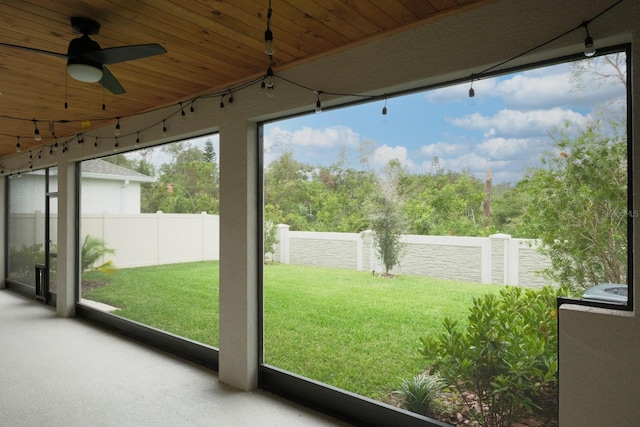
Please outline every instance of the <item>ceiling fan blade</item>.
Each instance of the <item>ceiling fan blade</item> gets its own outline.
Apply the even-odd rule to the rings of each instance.
[[[103,67],[103,76],[99,83],[105,88],[115,95],[120,95],[125,93],[125,89],[121,85],[112,73],[105,67]]]
[[[95,61],[105,65],[118,63],[133,60],[140,59],[152,56],[163,54],[167,52],[162,46],[156,43],[154,44],[134,45],[108,48],[84,53],[81,57]]]
[[[0,42],[0,46],[14,49],[26,51],[36,53],[44,54],[61,58],[66,59],[69,57],[65,54],[58,53],[39,49],[23,46],[16,45],[5,43]]]

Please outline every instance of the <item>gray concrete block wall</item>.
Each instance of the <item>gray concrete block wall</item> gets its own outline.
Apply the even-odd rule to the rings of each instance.
[[[477,283],[504,284],[540,288],[549,282],[538,273],[550,265],[550,261],[536,250],[536,242],[512,238],[508,235],[499,234],[485,238],[471,237],[421,236],[402,236],[406,246],[399,265],[392,270],[393,274],[415,275]],[[291,264],[353,269],[363,271],[383,271],[382,262],[378,259],[371,232],[353,233],[291,232],[286,225],[279,225],[279,241],[275,250],[275,261]]]
[[[290,264],[296,264],[318,266],[322,266],[338,268],[357,269],[357,243],[353,241],[347,241],[316,239],[302,239],[290,238]]]
[[[409,244],[399,266],[393,269],[393,273],[425,276],[481,283],[482,279],[481,247],[440,245],[429,245]]]

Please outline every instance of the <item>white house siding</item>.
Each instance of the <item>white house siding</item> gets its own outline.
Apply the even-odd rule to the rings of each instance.
[[[140,213],[140,183],[121,180],[113,180],[95,179],[83,177],[82,181],[81,204],[81,212],[89,214],[107,212],[114,213],[133,214]]]

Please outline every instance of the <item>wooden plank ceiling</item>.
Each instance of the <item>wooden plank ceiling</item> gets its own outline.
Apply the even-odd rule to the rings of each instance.
[[[90,37],[104,48],[157,42],[167,50],[167,54],[107,66],[127,92],[122,95],[112,95],[97,83],[83,83],[67,77],[65,59],[29,51],[0,47],[0,157],[15,154],[19,135],[22,152],[53,143],[47,122],[54,121],[56,137],[61,140],[80,132],[78,121],[92,119],[92,127],[112,125],[114,117],[123,117],[188,100],[203,94],[224,89],[264,74],[269,62],[263,46],[269,0],[22,0],[0,3],[0,42],[65,54],[70,41],[79,36],[71,31],[70,18],[76,16],[90,18],[102,25],[99,34]],[[274,68],[313,58],[376,37],[382,37],[401,28],[484,5],[486,0],[272,0],[273,13],[271,23],[275,47]],[[43,136],[40,142],[33,140],[34,118]]]

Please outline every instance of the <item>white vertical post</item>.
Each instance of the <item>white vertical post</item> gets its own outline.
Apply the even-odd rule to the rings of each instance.
[[[265,262],[257,255],[263,251],[258,251],[258,199],[257,176],[259,167],[258,160],[258,137],[256,124],[240,119],[224,125],[220,127],[220,237],[219,334],[219,380],[240,390],[251,390],[257,387],[259,357],[258,279],[257,274],[258,262]]]
[[[290,260],[289,232],[290,226],[286,224],[277,224],[277,234],[279,245],[279,262],[285,264],[289,264]]]
[[[75,262],[76,240],[75,224],[76,220],[75,213],[76,194],[75,189],[75,162],[61,162],[58,167],[58,215],[57,222],[58,230],[57,253],[57,299],[56,312],[59,317],[70,317],[75,316],[75,269],[79,268]]]
[[[6,227],[4,225],[7,220],[4,213],[9,209],[6,209],[6,201],[7,199],[5,190],[6,186],[6,178],[3,174],[0,178],[0,242],[4,242],[0,246],[0,260],[5,260],[5,247],[9,245],[4,244],[8,236],[6,236],[5,231]],[[5,288],[6,267],[5,262],[0,262],[0,289]]]

